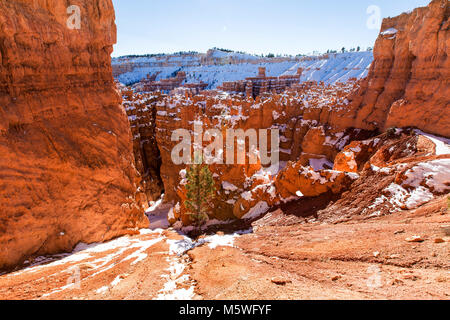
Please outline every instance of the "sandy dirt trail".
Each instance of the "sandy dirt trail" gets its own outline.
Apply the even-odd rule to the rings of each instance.
[[[449,239],[441,227],[449,224],[450,218],[446,208],[446,198],[442,197],[418,209],[372,219],[354,219],[341,223],[333,224],[287,215],[280,210],[269,213],[263,218],[252,223],[251,228],[239,234],[225,234],[221,232],[202,238],[195,242],[171,229],[143,230],[138,235],[123,237],[104,244],[80,245],[72,253],[36,259],[27,268],[0,276],[0,299],[246,299],[450,299],[450,281]],[[422,237],[423,242],[410,242],[405,240],[417,235]]]

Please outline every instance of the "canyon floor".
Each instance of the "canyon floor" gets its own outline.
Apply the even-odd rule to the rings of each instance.
[[[374,218],[353,218],[348,221],[332,224],[310,218],[299,217],[288,210],[278,209],[247,225],[232,226],[235,230],[241,227],[243,231],[219,232],[193,240],[172,229],[141,230],[139,235],[122,237],[104,244],[85,245],[81,244],[72,253],[40,258],[28,262],[29,266],[21,270],[0,276],[0,299],[232,299],[450,299],[450,286],[449,239],[441,228],[450,222],[446,197],[440,197],[417,209]],[[406,241],[415,236],[421,236],[422,243]]]

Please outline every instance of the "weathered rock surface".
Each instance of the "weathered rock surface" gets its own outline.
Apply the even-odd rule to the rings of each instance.
[[[165,193],[164,201],[178,203],[170,218],[171,222],[181,219],[185,225],[189,223],[183,204],[185,197],[182,172],[186,167],[185,163],[178,165],[173,162],[172,151],[180,141],[172,141],[172,133],[178,129],[184,129],[190,132],[192,147],[194,134],[194,124],[201,125],[203,134],[209,129],[218,129],[224,137],[222,153],[224,163],[231,150],[226,146],[227,138],[227,129],[254,130],[257,134],[259,143],[259,129],[265,130],[270,141],[270,129],[278,129],[280,137],[280,168],[266,168],[262,165],[259,156],[256,164],[249,164],[248,154],[244,165],[213,163],[209,167],[217,181],[216,187],[217,191],[212,218],[221,220],[241,218],[252,208],[249,203],[241,203],[241,194],[251,192],[261,193],[263,189],[273,190],[268,186],[273,183],[277,173],[289,161],[295,161],[300,166],[309,166],[318,171],[322,169],[332,169],[334,158],[349,141],[370,136],[371,133],[350,128],[339,132],[327,124],[331,108],[344,108],[346,104],[345,97],[358,85],[354,82],[332,86],[314,83],[307,83],[299,85],[284,93],[266,96],[255,99],[243,97],[239,95],[176,95],[168,96],[152,93],[123,91],[127,101],[127,111],[134,134],[135,145],[139,146],[150,138],[142,136],[143,126],[155,134],[159,152],[150,152],[148,158],[161,163],[159,170]],[[280,201],[279,195],[270,195],[266,205],[270,206]],[[206,147],[213,141],[217,141],[214,137],[210,140],[204,139],[202,147]],[[235,142],[234,156],[237,152],[237,146]],[[269,142],[268,151],[272,148]]]
[[[383,130],[392,127],[402,127],[413,126],[427,132],[450,137],[450,116],[449,112],[450,98],[450,61],[449,57],[450,33],[450,3],[446,0],[434,0],[426,7],[418,8],[409,13],[405,13],[397,17],[385,19],[382,25],[381,31],[374,48],[374,60],[367,78],[362,81],[361,88],[351,98],[351,108],[342,114],[336,113],[333,117],[335,123],[345,127],[350,126],[372,130],[377,128]]]
[[[201,124],[204,130],[215,128],[223,133],[228,129],[278,129],[280,133],[280,170],[290,161],[294,162],[284,171],[270,170],[259,163],[252,165],[209,165],[216,179],[217,194],[211,218],[226,219],[251,217],[275,205],[301,197],[315,197],[330,193],[339,194],[349,188],[357,173],[366,177],[374,167],[379,171],[375,175],[382,175],[392,169],[391,175],[400,174],[396,164],[410,165],[435,160],[439,149],[432,140],[411,131],[403,132],[390,127],[416,127],[425,131],[449,137],[450,119],[448,113],[449,97],[449,65],[447,54],[449,5],[447,1],[433,0],[428,7],[416,9],[411,13],[385,20],[375,47],[375,59],[367,79],[327,86],[322,83],[303,82],[280,94],[266,94],[254,99],[237,94],[210,91],[195,95],[174,93],[168,96],[159,95],[151,105],[151,109],[143,119],[150,114],[161,159],[160,175],[165,192],[165,201],[177,204],[169,218],[172,223],[180,218],[184,225],[190,223],[183,205],[185,197],[182,173],[186,166],[173,164],[171,153],[179,141],[171,141],[171,135],[177,129],[186,129],[194,136],[194,124]],[[377,191],[389,198],[398,196],[402,198],[400,207],[415,206],[407,199],[416,197],[417,188],[406,188],[398,181],[394,189],[388,190],[388,185]],[[432,198],[434,191],[429,189],[419,202]],[[384,135],[372,140],[364,140],[385,131]],[[358,181],[359,185],[371,188],[363,181]],[[224,159],[230,150],[223,148]],[[446,164],[433,163],[439,167]]]
[[[113,6],[111,0],[77,1],[81,15],[81,29],[68,29],[66,22],[69,16],[65,2],[54,0],[21,1],[0,0],[0,240],[0,269],[15,266],[30,256],[69,251],[79,242],[99,242],[132,232],[148,223],[135,199],[137,181],[132,150],[130,129],[112,78],[110,56],[116,37]]]
[[[160,198],[164,187],[160,176],[161,160],[161,155],[157,145],[155,120],[156,114],[156,105],[160,100],[160,95],[148,95],[136,93],[123,87],[119,87],[124,95],[123,105],[127,113],[133,138],[133,150],[136,162],[136,167],[141,176],[141,181],[139,186],[142,190],[141,196],[143,204],[148,204],[149,201],[155,201]]]

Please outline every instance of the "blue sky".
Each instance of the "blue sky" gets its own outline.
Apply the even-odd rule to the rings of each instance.
[[[349,48],[359,46],[366,48],[373,45],[380,30],[368,28],[367,22],[377,11],[366,12],[369,6],[378,6],[382,17],[394,16],[417,7],[427,5],[431,0],[275,0],[113,0],[116,11],[116,21],[118,28],[118,40],[113,56],[118,56],[130,54],[167,53],[182,51],[193,51],[206,52],[209,48],[216,47],[259,54],[275,53],[286,54],[306,54],[315,51],[323,52],[329,49]]]

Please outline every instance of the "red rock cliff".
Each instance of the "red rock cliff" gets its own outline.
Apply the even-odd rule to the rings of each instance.
[[[428,132],[446,136],[450,136],[450,118],[449,114],[450,96],[450,62],[449,58],[450,36],[450,6],[448,0],[434,0],[426,7],[418,8],[409,13],[405,13],[397,17],[385,19],[382,25],[381,32],[376,42],[374,50],[374,60],[367,78],[363,81],[360,89],[353,98],[353,108],[346,117],[339,116],[335,118],[335,122],[343,125],[371,129],[378,128],[382,130],[395,126],[399,127],[414,126]]]
[[[148,223],[135,201],[136,177],[129,126],[113,82],[110,57],[116,38],[115,16],[111,0],[75,0],[68,5],[66,1],[52,0],[0,0],[0,228],[0,269],[11,267],[20,263],[28,257],[70,250],[79,242],[98,242],[131,232]],[[81,21],[80,29],[67,28],[67,21],[71,14],[66,11],[70,4],[80,7]]]

